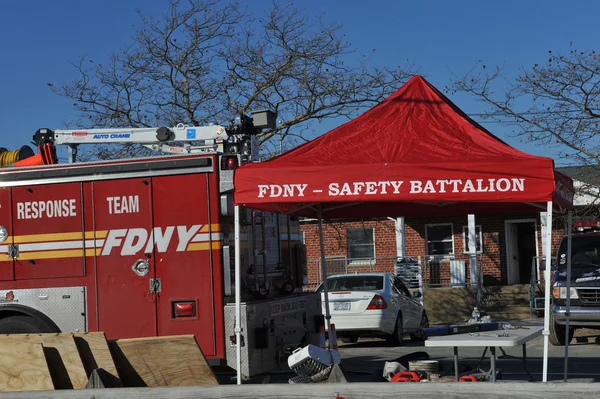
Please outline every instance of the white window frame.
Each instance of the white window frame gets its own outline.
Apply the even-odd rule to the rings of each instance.
[[[433,223],[431,224],[425,224],[425,252],[426,256],[438,256],[451,257],[454,255],[455,251],[455,244],[454,233],[453,229],[454,229],[453,223]],[[452,251],[450,253],[442,255],[437,255],[429,254],[429,246],[428,231],[429,227],[435,227],[437,226],[450,226],[451,232]]]
[[[469,249],[467,245],[467,233],[468,225],[464,225],[462,226],[463,236],[463,253],[465,254],[469,254]],[[480,225],[476,225],[476,233],[479,228],[480,235],[479,233],[479,244],[480,250],[476,251],[477,254],[482,254],[483,252],[483,235],[482,226]]]
[[[376,244],[375,246],[376,238],[376,231],[375,227],[346,227],[346,244],[347,246],[346,253],[348,257],[348,250],[349,250],[347,242],[348,242],[348,230],[371,229],[373,233],[373,244],[372,242],[373,250],[373,254],[372,258],[364,258],[360,259],[354,258],[347,258],[349,263],[347,264],[356,266],[359,265],[368,265],[370,264],[374,266],[376,258]]]

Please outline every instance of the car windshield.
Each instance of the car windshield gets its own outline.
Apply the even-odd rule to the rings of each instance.
[[[586,235],[577,236],[573,235],[572,238],[572,247],[571,258],[572,268],[583,268],[600,266],[600,236],[596,235],[584,236]],[[562,240],[559,250],[557,262],[559,269],[566,269],[567,265],[566,257],[567,251],[567,240],[566,238]]]
[[[328,283],[328,290],[332,292],[335,291],[379,291],[383,290],[384,280],[383,276],[371,276],[350,275],[346,276],[330,277],[327,279]],[[319,292],[323,290],[323,285],[321,285],[317,291]]]

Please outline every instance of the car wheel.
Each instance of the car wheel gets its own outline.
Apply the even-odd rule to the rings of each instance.
[[[404,337],[403,322],[402,315],[399,313],[397,317],[395,328],[395,329],[392,335],[388,338],[388,342],[396,346],[401,346],[403,343]]]
[[[429,327],[429,321],[427,315],[425,311],[423,311],[421,320],[420,325],[419,331],[410,335],[411,340],[416,341],[424,341],[426,337],[425,336],[424,329]]]
[[[358,336],[352,336],[348,337],[342,337],[340,338],[341,342],[346,343],[356,343],[358,340]]]
[[[574,334],[574,329],[569,327],[568,336],[568,342],[565,334],[565,326],[560,325],[555,322],[553,317],[551,315],[550,324],[550,330],[549,341],[552,345],[557,346],[564,346],[566,342],[570,343],[572,341]]]

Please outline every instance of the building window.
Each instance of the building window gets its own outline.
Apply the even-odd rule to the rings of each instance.
[[[452,224],[435,224],[433,225],[426,225],[426,247],[427,255],[448,255],[454,253],[453,244],[453,228]]]
[[[480,225],[476,225],[476,252],[478,253],[482,253],[482,229]],[[469,253],[469,239],[468,226],[463,226],[463,238],[464,236],[463,245],[463,252],[465,253]]]
[[[374,228],[348,228],[346,232],[347,240],[347,252],[349,260],[358,259],[374,259],[375,255],[374,240]]]

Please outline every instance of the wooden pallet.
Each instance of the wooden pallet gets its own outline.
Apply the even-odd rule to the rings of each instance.
[[[217,381],[193,335],[186,335],[124,339],[107,342],[104,332],[87,333],[41,334],[16,334],[0,335],[0,392],[17,391],[75,389],[110,387],[162,387],[185,386],[213,386],[218,385]]]

